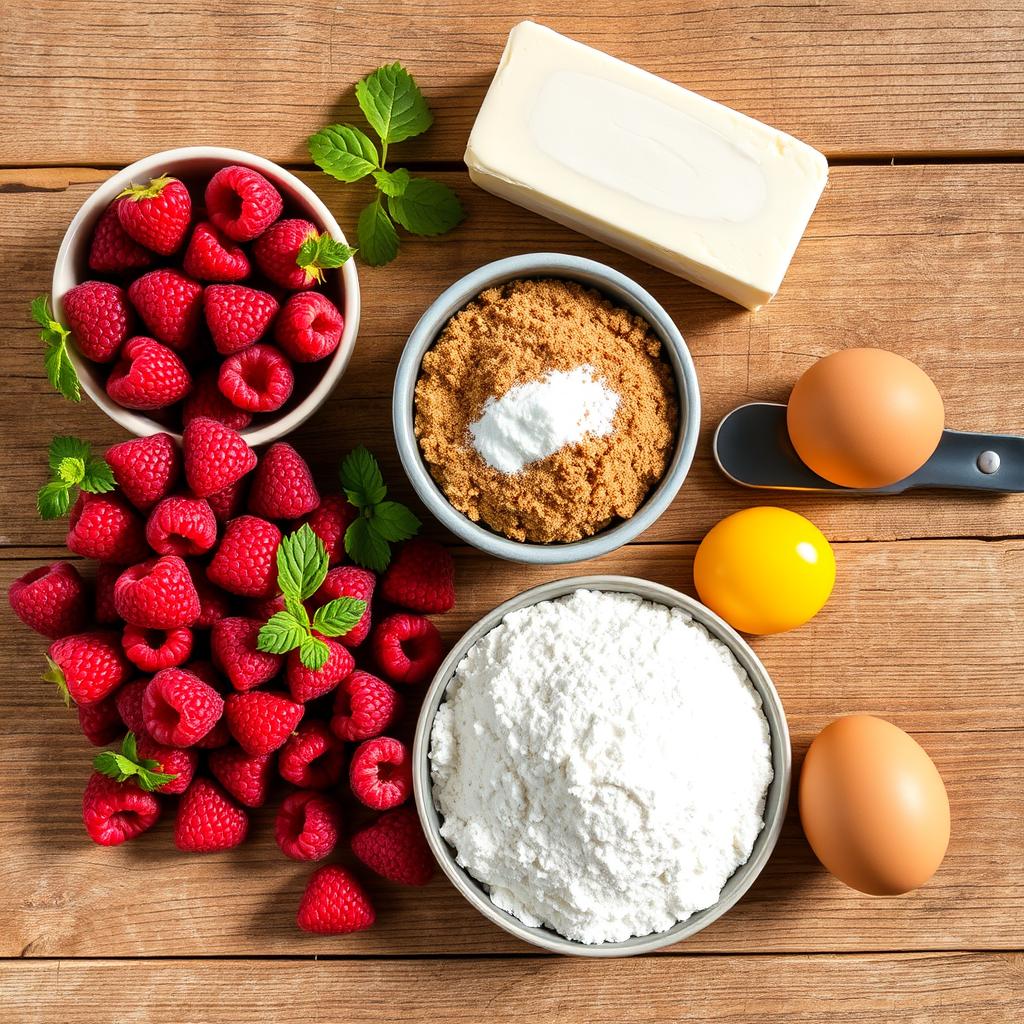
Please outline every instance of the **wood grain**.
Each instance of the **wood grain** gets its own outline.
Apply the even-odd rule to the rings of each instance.
[[[399,58],[416,74],[438,118],[428,136],[401,146],[404,159],[461,160],[469,130],[513,24],[531,18],[801,137],[832,157],[1020,153],[1024,147],[1023,9],[1019,5],[941,0],[923,6],[910,0],[861,0],[833,5],[787,0],[768,5],[751,0],[710,0],[697,6],[657,0],[640,5],[601,0],[581,6],[564,0],[516,1],[492,9],[472,0],[394,0],[383,13],[377,0],[278,0],[256,4],[248,0],[189,0],[99,4],[85,0],[9,0],[0,9],[0,70],[3,74],[0,164],[16,166],[81,162],[117,165],[158,150],[186,144],[236,145],[281,161],[305,161],[305,139],[322,125],[357,115],[350,89],[359,76]]]

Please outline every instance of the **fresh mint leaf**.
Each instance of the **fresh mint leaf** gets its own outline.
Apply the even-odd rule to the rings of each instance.
[[[266,653],[283,654],[296,648],[309,636],[308,628],[288,611],[281,611],[274,614],[260,630],[257,640],[257,649]]]
[[[80,488],[84,491],[95,494],[107,493],[115,489],[117,485],[111,468],[105,460],[99,457],[90,457],[85,464],[83,477],[79,483]]]
[[[395,226],[378,197],[364,208],[360,214],[357,224],[357,235],[363,260],[370,266],[381,266],[390,262],[397,256],[400,244]]]
[[[299,658],[302,665],[315,671],[319,671],[329,661],[330,651],[327,645],[323,640],[308,634],[303,640],[299,648]]]
[[[117,487],[112,470],[103,458],[91,455],[91,446],[86,442],[72,436],[56,436],[51,441],[48,452],[48,461],[52,479],[37,494],[37,509],[43,519],[58,518],[66,514],[77,487],[86,492],[96,494],[106,493]]]
[[[410,173],[404,168],[398,168],[392,172],[385,169],[374,170],[373,175],[378,190],[387,196],[399,196],[404,193],[411,179]]]
[[[319,589],[328,571],[328,558],[325,545],[308,524],[304,524],[300,529],[282,539],[277,552],[278,585],[284,595],[303,602]]]
[[[355,598],[343,597],[328,602],[316,610],[313,619],[312,628],[321,635],[329,637],[338,637],[346,634],[360,622],[366,610],[366,602]]]
[[[70,486],[79,484],[85,476],[85,462],[80,458],[72,457],[68,457],[61,460],[56,471],[58,479]]]
[[[387,566],[390,560],[390,547],[387,541],[371,527],[370,519],[360,517],[351,523],[345,532],[345,550],[355,563],[374,572],[382,572]]]
[[[375,171],[381,165],[377,150],[372,140],[356,126],[336,124],[320,130],[309,138],[308,145],[311,158],[324,172],[343,182],[354,182]]]
[[[445,184],[426,178],[412,178],[401,195],[391,196],[388,200],[388,209],[391,215],[399,224],[412,233],[423,236],[434,236],[447,232],[459,224],[465,218],[464,210],[456,194]]]
[[[47,329],[51,329],[51,325],[54,321],[50,309],[48,297],[43,294],[31,300],[30,309],[32,317],[40,327]]]
[[[296,265],[304,270],[318,282],[323,282],[323,270],[336,268],[341,266],[357,251],[344,243],[336,240],[326,233],[310,234],[301,245],[296,257]]]
[[[55,480],[44,485],[37,493],[37,512],[45,520],[57,519],[66,515],[70,507],[72,488],[62,480]]]
[[[359,509],[378,504],[386,498],[387,490],[378,463],[371,453],[365,447],[361,446],[352,451],[343,461],[340,468],[340,481],[349,501]]]
[[[421,525],[420,520],[405,506],[395,501],[382,501],[375,506],[369,520],[371,528],[384,540],[390,542],[397,542],[405,540],[415,535]]]
[[[93,761],[95,770],[122,783],[131,779],[144,791],[151,792],[176,779],[178,775],[158,771],[160,764],[156,760],[139,758],[135,737],[132,732],[128,732],[122,742],[121,752],[107,751],[97,754]]]
[[[301,601],[286,595],[284,599],[285,601],[285,610],[293,616],[305,629],[309,629],[309,616],[305,606]]]
[[[46,347],[44,355],[44,364],[51,386],[69,400],[77,402],[81,400],[81,392],[79,380],[68,351],[68,342],[70,331],[53,318],[46,296],[39,296],[31,302],[30,308],[32,317],[41,328],[40,337]]]
[[[71,436],[55,436],[51,441],[48,452],[49,466],[52,472],[56,473],[61,462],[67,458],[77,458],[87,462],[91,453],[91,446],[86,442]]]
[[[379,68],[371,74],[358,82],[355,88],[356,99],[365,117],[384,143],[397,143],[426,131],[433,122],[433,117],[419,88],[412,77],[400,63],[396,62]]]

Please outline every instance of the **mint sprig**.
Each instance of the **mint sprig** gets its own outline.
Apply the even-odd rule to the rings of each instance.
[[[68,349],[69,330],[53,317],[47,297],[43,295],[32,300],[30,308],[32,317],[41,328],[40,337],[45,347],[44,364],[48,378],[53,388],[69,400],[76,402],[81,400],[80,383],[75,369],[71,361]]]
[[[320,589],[327,575],[329,562],[325,545],[307,523],[281,540],[277,553],[277,582],[285,600],[285,609],[275,613],[259,631],[256,648],[267,653],[284,654],[298,648],[300,661],[305,667],[318,671],[328,662],[330,650],[322,638],[344,636],[360,621],[366,609],[366,601],[345,597],[331,600],[316,610],[311,622],[304,603]]]
[[[296,265],[308,273],[318,284],[323,282],[323,270],[341,267],[357,250],[334,239],[327,232],[310,234],[301,245],[296,257]]]
[[[339,473],[342,486],[349,502],[357,508],[359,515],[348,527],[345,534],[345,549],[353,561],[365,568],[378,572],[385,570],[390,561],[390,544],[410,538],[417,532],[421,524],[417,517],[405,506],[398,502],[386,500],[387,490],[377,461],[365,447],[359,447],[350,453],[342,462]]]
[[[93,764],[95,770],[122,783],[132,779],[144,792],[151,792],[176,779],[178,775],[158,771],[160,764],[156,760],[142,758],[138,755],[136,737],[129,731],[123,739],[120,753],[113,751],[105,751],[96,755]]]
[[[117,487],[111,468],[102,457],[92,455],[90,444],[77,438],[68,436],[56,436],[49,445],[48,460],[52,479],[37,492],[37,509],[42,519],[49,520],[62,517],[67,513],[76,489],[95,494],[107,493]]]
[[[389,146],[426,132],[434,118],[414,78],[399,62],[383,66],[355,84],[356,99],[368,123],[380,140],[380,148],[359,128],[350,124],[335,124],[322,129],[308,139],[310,158],[326,173],[342,182],[352,183],[371,176],[378,194],[360,213],[357,224],[357,235],[363,260],[371,266],[381,266],[396,258],[400,245],[395,223],[415,235],[434,236],[450,231],[464,219],[465,212],[455,192],[440,181],[412,176],[406,168],[386,169]]]

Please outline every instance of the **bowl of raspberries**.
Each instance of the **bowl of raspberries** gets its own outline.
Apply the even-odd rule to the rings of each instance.
[[[324,203],[299,178],[266,159],[239,150],[211,147],[185,147],[148,156],[114,175],[89,197],[71,222],[57,255],[51,291],[56,320],[70,332],[69,356],[83,390],[114,420],[139,437],[165,431],[177,437],[196,416],[215,419],[240,432],[253,445],[270,443],[296,428],[318,409],[341,378],[355,345],[360,307],[357,271],[343,233]]]

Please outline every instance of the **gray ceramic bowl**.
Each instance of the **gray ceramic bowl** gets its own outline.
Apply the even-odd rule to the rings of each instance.
[[[661,516],[677,493],[691,465],[697,443],[700,421],[699,389],[693,362],[683,337],[663,307],[632,279],[599,262],[569,255],[550,253],[529,253],[492,262],[461,278],[433,301],[410,334],[399,363],[393,394],[393,427],[402,464],[422,502],[441,523],[463,541],[487,553],[506,560],[542,564],[568,563],[601,556],[635,539]],[[511,540],[457,512],[434,481],[424,461],[414,430],[414,394],[423,357],[452,317],[485,289],[514,279],[541,277],[569,279],[599,290],[611,300],[630,309],[648,321],[663,344],[676,381],[679,406],[679,423],[675,448],[666,473],[633,517],[583,540],[569,543],[535,544]]]
[[[621,957],[653,951],[694,935],[726,912],[746,893],[761,872],[775,848],[786,812],[791,780],[791,749],[787,722],[782,702],[767,672],[749,645],[725,622],[699,602],[672,589],[640,579],[608,575],[571,578],[535,587],[500,605],[474,625],[456,645],[440,667],[426,695],[417,724],[413,753],[413,779],[417,812],[429,844],[442,869],[462,895],[489,920],[524,941],[556,953],[594,957]],[[474,643],[496,626],[512,611],[571,593],[580,589],[632,593],[648,600],[685,611],[730,649],[761,697],[771,736],[771,753],[774,775],[766,796],[764,824],[747,862],[739,867],[727,881],[717,902],[668,930],[619,942],[590,945],[570,940],[549,929],[529,927],[493,904],[483,886],[456,863],[454,851],[440,836],[440,818],[433,800],[429,758],[430,736],[434,718],[459,663]]]

